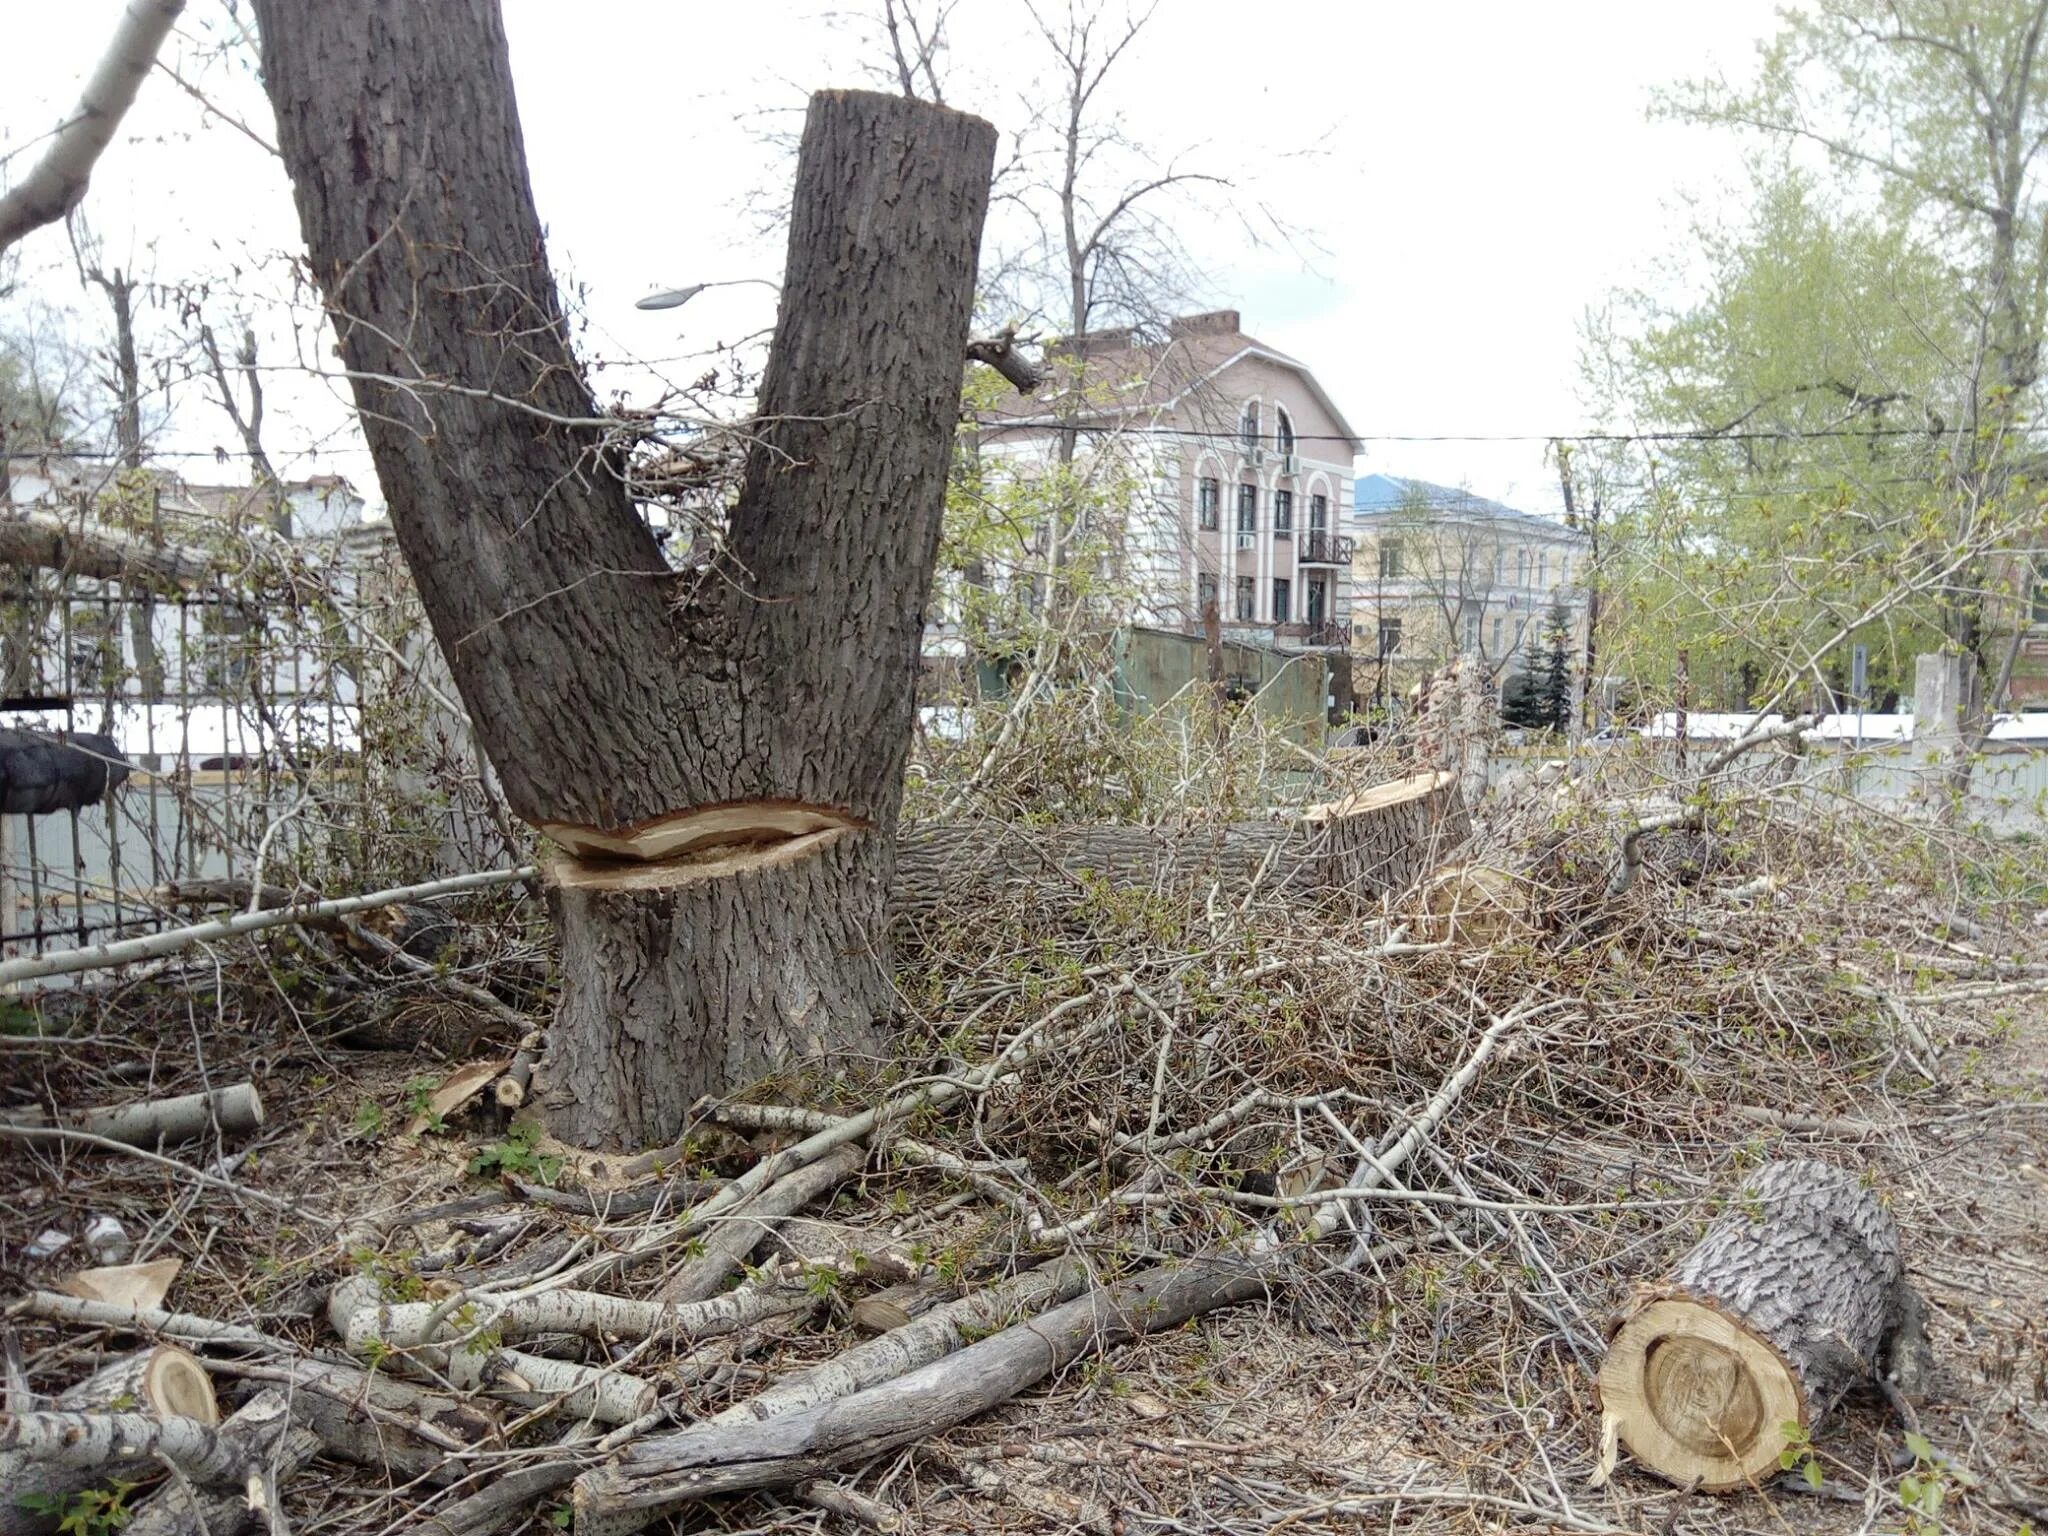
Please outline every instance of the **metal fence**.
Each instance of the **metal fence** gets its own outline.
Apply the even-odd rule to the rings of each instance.
[[[113,788],[90,804],[36,814],[0,811],[0,959],[40,953],[193,920],[177,889],[220,880],[331,891],[512,862],[518,839],[480,776],[465,724],[389,539],[371,537],[307,553],[256,585],[225,580],[171,596],[45,571],[0,572],[0,733],[16,746],[101,734],[114,742]]]

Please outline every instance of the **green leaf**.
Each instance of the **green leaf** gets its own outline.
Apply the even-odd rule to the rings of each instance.
[[[1813,1459],[1808,1459],[1802,1469],[1802,1474],[1807,1485],[1811,1488],[1817,1490],[1821,1488],[1824,1474],[1820,1463]]]
[[[1904,1434],[1904,1443],[1909,1452],[1920,1460],[1932,1464],[1936,1458],[1934,1449],[1929,1441],[1920,1433],[1909,1431]]]

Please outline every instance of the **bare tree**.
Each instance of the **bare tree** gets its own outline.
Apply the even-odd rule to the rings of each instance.
[[[565,975],[544,1072],[551,1125],[576,1142],[627,1144],[674,1137],[695,1095],[744,1082],[797,1058],[874,1051],[891,998],[882,921],[911,722],[922,615],[935,556],[995,135],[981,120],[897,97],[831,92],[814,98],[800,153],[781,306],[743,486],[715,558],[694,571],[672,571],[622,483],[619,423],[600,415],[570,349],[529,185],[502,24],[494,0],[257,0],[264,70],[317,281],[333,317],[397,536],[470,715],[514,811],[564,849],[552,883]]]

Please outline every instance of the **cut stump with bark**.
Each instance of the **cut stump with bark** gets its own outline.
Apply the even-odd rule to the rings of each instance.
[[[1878,1194],[1852,1173],[1812,1159],[1772,1163],[1747,1182],[1737,1203],[1680,1262],[1669,1282],[1644,1292],[1612,1338],[1596,1384],[1603,1415],[1602,1470],[1624,1446],[1640,1464],[1677,1484],[1715,1493],[1752,1486],[1778,1473],[1790,1423],[1808,1433],[1853,1386],[1874,1376],[1888,1342],[1909,1310],[1897,1228]]]

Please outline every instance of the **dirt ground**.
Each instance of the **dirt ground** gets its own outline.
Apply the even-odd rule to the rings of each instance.
[[[1002,1409],[846,1472],[846,1485],[911,1530],[1157,1532],[1397,1529],[1694,1533],[2007,1532],[2048,1521],[2048,977],[2028,973],[2005,995],[1957,1005],[1931,1024],[1941,1050],[1932,1086],[1904,1067],[1847,1075],[1796,1030],[1754,1068],[1691,1064],[1706,1095],[1681,1112],[1624,1073],[1596,1092],[1574,1079],[1573,1114],[1532,1117],[1525,1100],[1574,1040],[1530,1045],[1515,1063],[1516,1084],[1447,1123],[1443,1147],[1462,1167],[1545,1168],[1544,1190],[1615,1202],[1611,1215],[1522,1215],[1497,1243],[1472,1228],[1380,1265],[1304,1282],[1076,1365]],[[11,1101],[97,1102],[190,1086],[195,1055],[219,1081],[246,1074],[263,1086],[271,1121],[254,1144],[218,1148],[217,1181],[47,1141],[7,1145],[0,1194],[0,1262],[10,1292],[45,1287],[79,1260],[29,1256],[35,1234],[114,1215],[135,1241],[133,1259],[178,1256],[186,1265],[168,1305],[332,1348],[319,1312],[332,1279],[360,1261],[336,1234],[362,1215],[494,1191],[470,1159],[507,1144],[502,1120],[455,1116],[439,1135],[406,1136],[402,1124],[449,1060],[337,1047],[271,1007],[237,1010],[214,997],[211,1016],[171,1017],[155,999],[151,1034],[110,1004],[100,1026],[55,1052],[15,1040],[1,1057]],[[1623,1463],[1607,1487],[1591,1488],[1600,1425],[1590,1389],[1607,1319],[1636,1283],[1657,1278],[1698,1230],[1711,1198],[1764,1159],[1811,1155],[1870,1174],[1898,1217],[1912,1280],[1926,1301],[1938,1375],[1918,1418],[1937,1463],[1916,1468],[1900,1422],[1876,1394],[1853,1396],[1815,1435],[1822,1487],[1791,1477],[1733,1496],[1686,1495]],[[984,1254],[1015,1235],[932,1174],[886,1166],[842,1194],[830,1218],[875,1240]],[[300,1533],[421,1530],[439,1495],[337,1465],[286,1490],[291,1523]],[[788,1362],[845,1346],[837,1307],[820,1323],[681,1391],[671,1406],[682,1420],[743,1396]],[[14,1316],[10,1323],[29,1384],[47,1391],[85,1373],[116,1336]],[[684,1529],[848,1529],[842,1516],[759,1494],[694,1509]],[[697,1174],[734,1171],[762,1149],[729,1140],[695,1151]],[[385,1244],[385,1264],[436,1248],[451,1229],[439,1224]],[[525,1250],[610,1229],[565,1219],[520,1237]],[[560,1498],[542,1497],[510,1529],[554,1530],[566,1517]],[[601,1164],[519,1171],[568,1183],[619,1175]],[[1938,1512],[1900,1503],[1915,1481],[1943,1488]],[[1811,1082],[1785,1079],[1809,1047]],[[1425,1086],[1442,1068],[1425,1061],[1408,1081]]]

